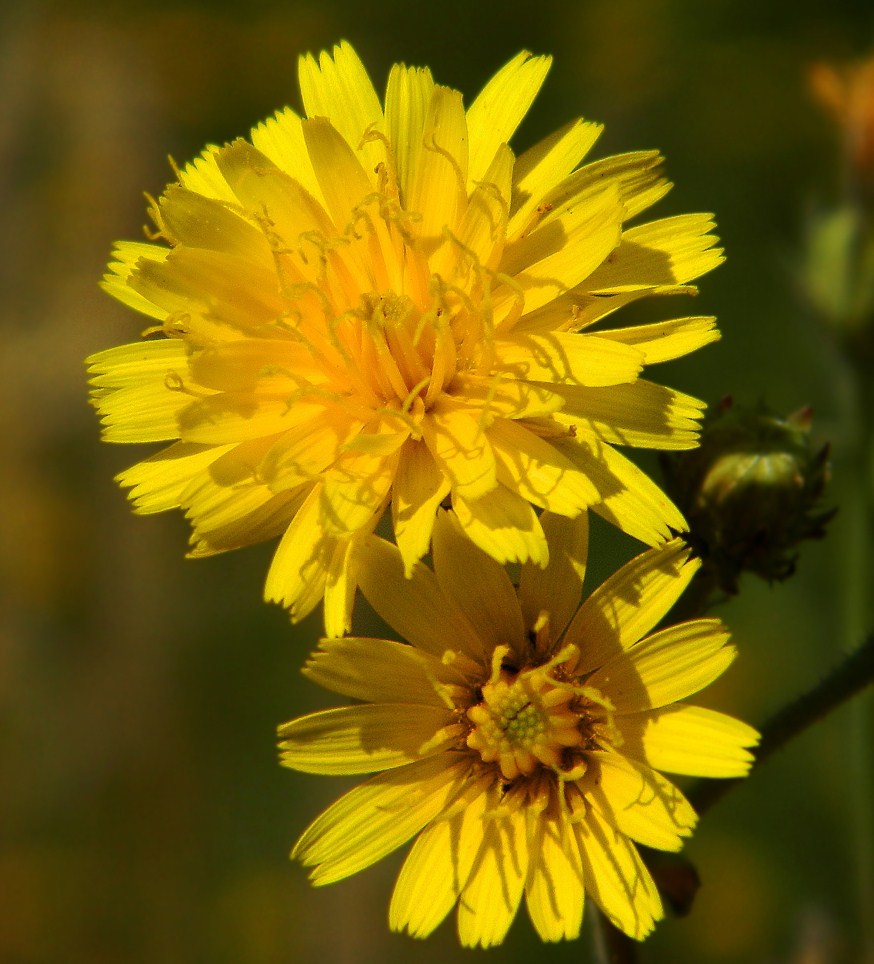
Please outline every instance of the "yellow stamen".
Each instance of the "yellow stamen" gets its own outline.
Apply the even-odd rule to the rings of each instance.
[[[540,765],[562,774],[565,750],[582,745],[584,741],[580,714],[571,708],[572,690],[554,679],[541,666],[515,674],[493,661],[492,677],[482,688],[482,701],[469,709],[466,714],[474,727],[467,737],[467,747],[478,751],[484,762],[496,762],[505,780],[513,781],[520,773],[530,777]]]

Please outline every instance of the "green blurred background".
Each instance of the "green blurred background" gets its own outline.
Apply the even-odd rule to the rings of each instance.
[[[283,771],[275,764],[274,727],[287,718],[333,701],[300,678],[299,668],[320,627],[318,615],[291,629],[283,612],[259,601],[270,546],[194,563],[183,558],[188,529],[179,514],[137,519],[111,478],[146,452],[103,445],[87,402],[82,358],[94,351],[136,338],[145,323],[96,288],[114,239],[142,237],[145,190],[157,195],[170,178],[167,154],[183,163],[208,143],[230,140],[287,103],[299,108],[295,58],[346,37],[356,46],[380,90],[394,60],[430,65],[437,79],[472,95],[520,47],[556,55],[551,76],[513,145],[519,150],[580,113],[607,124],[595,155],[658,146],[677,186],[654,215],[714,210],[729,260],[704,282],[693,312],[719,314],[724,341],[659,372],[668,383],[714,402],[725,393],[787,411],[813,404],[816,436],[835,445],[833,503],[851,489],[848,380],[832,339],[800,295],[804,239],[811,210],[836,198],[840,182],[835,128],[811,99],[807,79],[812,62],[860,57],[874,44],[874,13],[867,3],[616,0],[578,2],[246,2],[30,3],[0,12],[0,276],[2,280],[0,586],[0,962],[12,964],[440,962],[462,960],[451,921],[426,943],[387,933],[387,901],[401,855],[342,884],[314,891],[286,853],[303,826],[348,783]],[[846,707],[801,739],[710,813],[687,848],[704,882],[691,917],[665,921],[643,948],[643,962],[869,962],[871,822],[862,785],[871,743],[860,711]],[[842,510],[825,541],[807,545],[796,578],[774,588],[748,578],[738,599],[724,608],[742,656],[705,701],[756,723],[821,675],[855,639],[846,612],[848,578],[870,593],[871,573],[853,560],[854,513]],[[590,941],[541,947],[523,912],[492,961],[590,961]],[[601,528],[595,541],[596,568],[602,576],[630,549]],[[689,313],[690,305],[661,303],[661,317]]]

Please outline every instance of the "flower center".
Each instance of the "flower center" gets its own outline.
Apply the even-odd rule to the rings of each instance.
[[[482,701],[469,709],[466,714],[474,727],[467,737],[467,746],[477,751],[485,762],[496,762],[504,778],[510,781],[520,774],[530,776],[540,765],[558,771],[564,770],[563,759],[566,750],[583,744],[584,738],[580,725],[582,716],[570,707],[575,695],[573,688],[557,683],[542,667],[514,674],[502,669],[499,675],[482,687]]]
[[[457,370],[457,348],[446,304],[440,300],[423,309],[408,296],[389,291],[362,295],[359,307],[349,315],[345,324],[338,327],[337,334],[345,345],[344,352],[354,371],[347,369],[351,378],[359,381],[359,394],[373,405],[390,404],[409,412],[416,401],[427,409],[451,381]]]
[[[371,318],[376,326],[390,331],[399,325],[408,321],[413,314],[413,303],[408,297],[399,295],[392,290],[378,294],[372,293],[361,295],[362,310],[365,316]]]

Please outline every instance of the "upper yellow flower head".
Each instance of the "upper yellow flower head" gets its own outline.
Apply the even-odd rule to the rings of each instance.
[[[429,548],[436,506],[447,499],[466,535],[496,560],[547,563],[547,542],[533,505],[573,518],[590,507],[642,541],[656,545],[685,520],[654,484],[610,444],[663,448],[692,447],[702,403],[638,377],[643,365],[677,357],[717,338],[713,319],[697,317],[591,334],[583,331],[619,307],[644,295],[693,291],[685,283],[720,263],[708,215],[688,215],[629,227],[625,224],[667,192],[657,151],[644,151],[579,166],[601,129],[577,119],[517,158],[507,144],[543,82],[550,59],[520,54],[498,72],[466,111],[459,92],[434,84],[429,70],[394,65],[383,106],[353,49],[345,42],[321,57],[301,59],[300,80],[306,119],[286,109],[231,145],[205,150],[151,208],[161,244],[122,242],[104,284],[112,295],[158,321],[146,340],[92,355],[94,398],[109,442],[175,442],[119,476],[140,513],[183,507],[194,528],[192,555],[206,555],[281,535],[265,594],[303,616],[325,595],[328,631],[339,633],[349,626],[356,549],[391,503],[395,536],[408,570]]]
[[[471,544],[452,514],[439,512],[434,531],[434,572],[418,563],[407,580],[399,550],[372,535],[362,550],[360,579],[364,594],[382,617],[412,645],[387,640],[350,638],[324,640],[304,671],[318,683],[365,703],[311,714],[279,727],[284,765],[309,772],[343,774],[383,771],[337,801],[304,832],[292,853],[312,869],[313,883],[326,884],[356,873],[419,834],[401,870],[390,906],[391,927],[426,937],[456,905],[462,944],[491,946],[503,940],[523,896],[536,931],[548,942],[579,935],[586,892],[618,928],[640,940],[663,914],[658,891],[633,842],[665,850],[679,850],[697,818],[681,791],[658,771],[713,777],[737,777],[747,773],[758,734],[746,724],[714,711],[679,702],[720,676],[735,656],[724,627],[717,619],[700,619],[647,635],[676,601],[698,566],[678,539],[639,555],[578,606],[586,559],[586,515],[570,520],[547,512],[540,518],[550,545],[547,569],[524,563],[517,591],[504,569]]]

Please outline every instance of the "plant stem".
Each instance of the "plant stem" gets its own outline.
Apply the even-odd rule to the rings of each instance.
[[[637,964],[638,958],[638,944],[613,925],[599,909],[597,915],[597,925],[595,937],[596,949],[596,955],[601,964]]]
[[[849,401],[848,421],[852,434],[846,467],[845,492],[845,509],[848,520],[845,553],[844,633],[846,639],[855,640],[870,626],[871,540],[874,534],[871,500],[874,493],[874,408],[874,391],[870,382],[870,350],[854,356],[847,352]],[[856,790],[852,799],[852,833],[857,859],[857,881],[864,953],[874,961],[874,923],[869,911],[874,904],[874,826],[871,821],[874,810],[874,776],[870,754],[870,736],[874,707],[869,699],[854,703],[848,723],[848,753],[852,770],[856,775]]]

